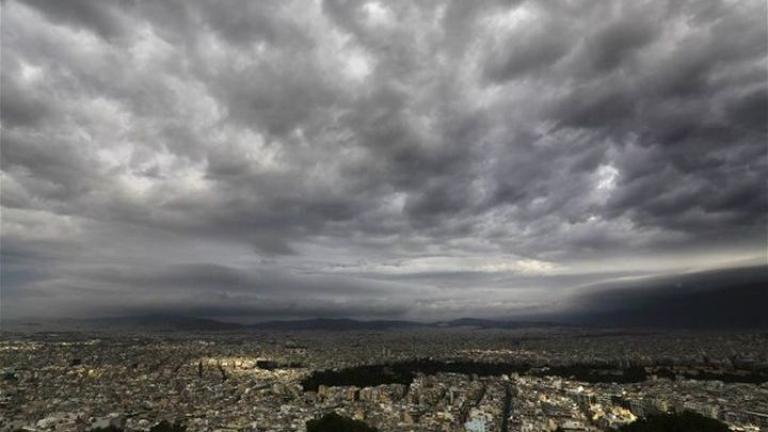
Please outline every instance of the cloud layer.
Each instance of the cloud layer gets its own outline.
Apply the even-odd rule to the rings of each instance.
[[[765,260],[768,205],[766,140],[768,111],[766,4],[760,0],[602,1],[315,1],[70,1],[11,0],[2,3],[2,260],[3,316],[120,314],[147,308],[205,311],[210,315],[432,317],[531,313],[558,302],[563,289],[628,275],[653,274]]]

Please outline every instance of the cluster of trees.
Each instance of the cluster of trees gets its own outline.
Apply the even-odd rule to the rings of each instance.
[[[536,375],[557,376],[568,379],[569,378],[592,383],[635,383],[647,380],[647,373],[645,368],[636,366],[620,369],[601,366],[583,365],[575,365],[573,366],[553,367],[543,372],[536,373]]]
[[[370,365],[358,366],[336,370],[330,370],[316,371],[302,380],[301,384],[305,391],[316,391],[320,385],[333,386],[349,386],[354,385],[360,387],[366,387],[375,386],[383,384],[410,384],[414,378],[414,373],[408,368],[401,364],[392,364],[390,365]]]
[[[529,365],[517,365],[506,363],[494,363],[463,361],[446,362],[427,359],[412,360],[386,364],[357,366],[338,370],[317,371],[306,378],[301,382],[304,390],[316,391],[319,385],[334,386],[347,386],[354,385],[360,387],[376,386],[383,384],[402,384],[407,385],[412,383],[417,373],[428,375],[433,375],[441,372],[448,373],[474,374],[480,376],[496,376],[516,372],[521,373],[529,369]]]
[[[306,423],[307,432],[378,432],[378,429],[370,426],[363,422],[339,415],[334,412],[327,414],[320,418],[311,420]]]
[[[177,422],[171,423],[165,420],[161,421],[161,422],[150,429],[150,432],[186,432],[187,428],[182,424]]]
[[[693,412],[688,411],[678,414],[666,414],[650,416],[619,428],[619,432],[729,432],[729,427],[725,424],[717,420],[703,416]]]
[[[716,380],[728,383],[749,383],[759,385],[768,381],[768,371],[764,370],[733,372],[713,372],[705,370],[701,370],[694,373],[687,371],[680,372],[667,368],[660,368],[654,373],[658,376],[674,380],[678,374],[687,379],[706,380]]]
[[[454,373],[483,376],[495,376],[514,373],[531,373],[531,365],[522,363],[518,364],[512,363],[460,361],[439,361],[428,359],[413,360],[386,364],[357,366],[343,369],[318,371],[305,378],[302,382],[304,390],[316,391],[320,385],[333,386],[354,386],[365,387],[397,383],[407,385],[413,381],[417,373],[432,375],[439,373]],[[645,381],[648,375],[643,367],[632,367],[624,369],[618,369],[602,365],[577,365],[551,368],[532,373],[541,376],[559,376],[593,383],[600,382],[632,383]]]
[[[729,432],[728,426],[717,420],[703,416],[695,412],[687,411],[682,413],[654,415],[636,421],[620,428],[617,432]],[[376,428],[370,426],[363,422],[339,415],[334,412],[331,412],[318,419],[307,421],[307,432],[379,432]],[[563,430],[558,428],[558,432]]]
[[[164,420],[159,423],[151,428],[149,432],[186,432],[187,428],[181,423],[176,422],[172,423]],[[107,427],[90,429],[90,432],[123,432],[123,430],[117,427],[111,425]]]

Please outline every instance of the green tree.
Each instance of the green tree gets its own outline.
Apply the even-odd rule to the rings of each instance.
[[[307,432],[378,432],[378,430],[360,421],[345,417],[332,412],[325,415],[318,419],[309,420],[306,425],[307,427]]]
[[[159,423],[151,428],[149,432],[186,432],[186,427],[179,423],[171,423],[165,420],[164,420]]]
[[[729,432],[728,426],[717,420],[703,416],[695,412],[687,411],[680,414],[667,414],[651,416],[636,421],[619,429],[620,432]]]

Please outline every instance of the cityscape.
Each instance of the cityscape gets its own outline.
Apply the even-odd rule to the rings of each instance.
[[[200,431],[306,431],[307,422],[331,413],[360,421],[379,431],[612,431],[652,414],[693,412],[724,423],[733,431],[760,431],[768,429],[768,336],[764,333],[639,332],[565,327],[506,329],[458,328],[345,331],[146,333],[57,332],[4,334],[0,348],[0,362],[3,366],[0,431],[86,431],[111,426],[127,431],[147,431],[164,421]]]

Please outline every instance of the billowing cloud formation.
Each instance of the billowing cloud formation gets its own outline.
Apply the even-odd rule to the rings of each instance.
[[[11,0],[2,3],[2,279],[4,315],[123,313],[148,308],[206,311],[213,315],[352,316],[399,316],[508,315],[547,308],[564,288],[631,274],[650,274],[765,260],[768,88],[765,69],[768,38],[765,1],[590,1],[325,1],[193,2]]]

